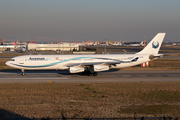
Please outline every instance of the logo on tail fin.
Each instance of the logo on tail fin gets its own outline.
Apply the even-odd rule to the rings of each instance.
[[[157,48],[159,47],[159,42],[158,41],[154,41],[152,44],[152,47],[156,49]]]

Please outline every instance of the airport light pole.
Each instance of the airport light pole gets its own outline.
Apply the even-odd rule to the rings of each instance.
[[[82,43],[81,46],[80,44],[81,51],[82,53]],[[82,38],[81,40],[83,44]]]
[[[105,55],[106,53],[106,38],[105,40]]]
[[[97,50],[96,48],[97,52],[98,54],[98,45],[99,43],[97,38]]]

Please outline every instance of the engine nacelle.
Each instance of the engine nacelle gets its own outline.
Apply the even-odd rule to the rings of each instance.
[[[84,68],[83,67],[75,66],[73,67],[69,67],[70,74],[71,73],[75,73],[84,72]]]
[[[109,70],[109,66],[105,65],[94,65],[94,71],[104,71]]]

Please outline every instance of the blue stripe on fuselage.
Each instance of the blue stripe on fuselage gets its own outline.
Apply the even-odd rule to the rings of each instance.
[[[42,67],[46,67],[53,66],[57,64],[67,62],[73,60],[83,59],[90,58],[95,58],[93,57],[76,57],[78,58],[73,58],[62,61],[57,62],[43,65],[21,65],[10,63],[13,65],[21,67],[35,68]]]

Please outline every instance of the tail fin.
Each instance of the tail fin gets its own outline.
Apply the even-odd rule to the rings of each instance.
[[[143,41],[140,43],[141,47],[144,43],[144,41]]]
[[[158,33],[149,43],[143,50],[137,53],[138,54],[158,54],[160,48],[166,33]]]
[[[13,45],[16,45],[17,41],[15,41]]]

